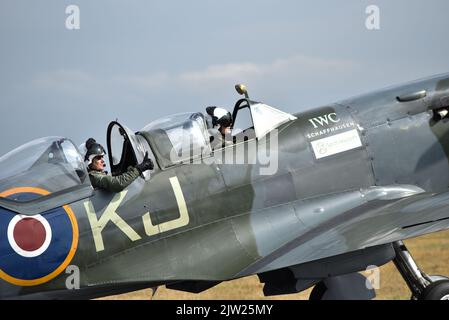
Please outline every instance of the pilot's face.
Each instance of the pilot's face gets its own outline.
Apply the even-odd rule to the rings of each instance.
[[[224,135],[230,135],[231,133],[232,132],[230,127],[220,127],[220,132]]]
[[[100,171],[104,171],[106,165],[104,160],[103,157],[104,156],[98,156],[93,159],[91,167],[93,170]]]

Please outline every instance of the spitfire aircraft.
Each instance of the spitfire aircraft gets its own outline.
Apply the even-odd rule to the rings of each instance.
[[[227,280],[257,275],[264,286],[264,295],[279,295],[299,292],[314,286],[310,299],[371,299],[375,294],[360,271],[392,261],[410,288],[412,299],[449,299],[449,279],[443,276],[429,275],[419,268],[402,241],[449,228],[449,73],[389,88],[296,114],[290,114],[251,99],[244,85],[236,85],[238,93],[245,96],[234,105],[231,143],[213,148],[210,140],[212,129],[204,112],[178,114],[154,121],[136,133],[115,120],[107,129],[107,152],[112,175],[119,175],[129,166],[139,164],[147,152],[155,163],[154,171],[144,173],[123,191],[116,193],[92,188],[81,150],[70,140],[62,137],[49,137],[35,140],[12,151],[0,158],[0,299],[87,299],[165,285],[169,289],[199,293]]]

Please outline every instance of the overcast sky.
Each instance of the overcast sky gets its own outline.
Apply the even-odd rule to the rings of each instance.
[[[117,119],[136,131],[155,119],[178,112],[203,111],[207,105],[217,105],[231,109],[238,97],[234,90],[234,83],[245,83],[252,98],[293,113],[387,86],[449,71],[448,11],[449,0],[396,0],[392,1],[336,0],[321,1],[238,0],[214,1],[210,0],[172,1],[110,1],[90,0],[82,1],[42,0],[38,1],[0,0],[0,135],[0,155],[28,141],[45,136],[66,136],[79,145],[91,136],[104,143],[108,122]],[[66,7],[73,4],[80,9],[80,30],[66,29]],[[368,30],[365,25],[368,15],[365,11],[369,5],[377,5],[380,10],[380,30]]]

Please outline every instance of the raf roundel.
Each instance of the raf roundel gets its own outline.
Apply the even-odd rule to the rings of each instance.
[[[78,228],[75,216],[69,205],[65,205],[36,215],[22,215],[0,208],[0,278],[15,285],[26,286],[38,285],[49,281],[64,271],[71,261],[76,251],[78,240]],[[25,187],[21,188],[14,188],[0,193],[0,197],[26,201],[50,194],[48,191],[38,188]]]
[[[52,234],[50,225],[46,219],[40,215],[30,216],[32,217],[17,215],[9,223],[7,235],[9,243],[14,251],[18,254],[24,257],[35,257],[40,255],[47,250],[50,244]]]

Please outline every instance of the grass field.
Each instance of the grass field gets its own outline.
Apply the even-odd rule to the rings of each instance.
[[[199,294],[193,294],[166,289],[160,286],[152,298],[152,289],[138,291],[130,293],[102,298],[108,300],[133,299],[176,300],[180,299],[189,300],[203,300],[214,299],[235,300],[266,299],[301,300],[308,299],[311,289],[295,294],[271,297],[264,297],[262,292],[263,284],[260,283],[257,276],[251,276],[245,278],[221,283],[215,287]],[[420,267],[428,274],[441,275],[449,276],[449,231],[435,233],[418,238],[405,241],[405,243]],[[377,295],[377,299],[386,299],[390,300],[397,299],[405,300],[410,298],[410,292],[402,278],[392,262],[380,267],[380,288],[376,291]]]

